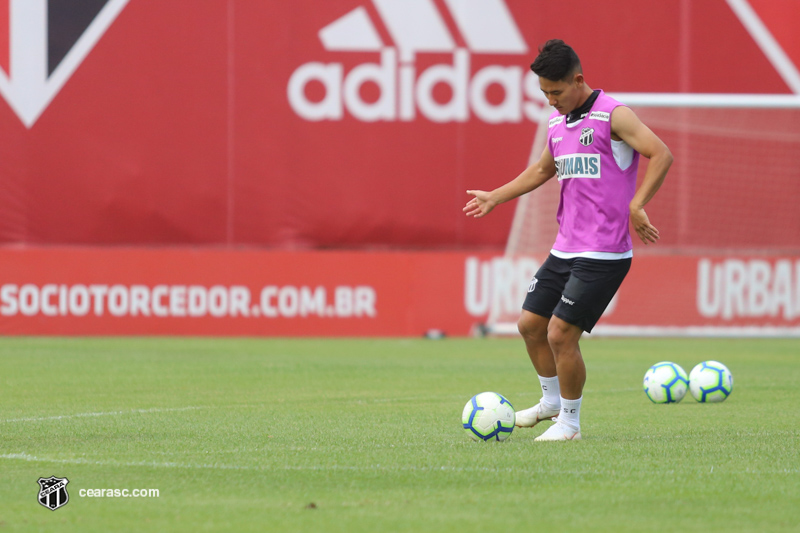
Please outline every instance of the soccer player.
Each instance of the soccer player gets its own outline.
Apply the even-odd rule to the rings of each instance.
[[[516,426],[533,427],[542,420],[553,419],[557,422],[534,440],[541,441],[580,440],[580,412],[586,369],[579,346],[579,339],[584,331],[591,332],[624,279],[631,265],[632,243],[628,221],[644,244],[656,243],[660,233],[650,222],[644,208],[660,187],[673,160],[670,150],[629,108],[599,90],[592,90],[586,83],[579,58],[573,49],[561,40],[549,40],[541,48],[531,68],[539,77],[540,88],[555,111],[550,117],[547,142],[540,159],[511,181],[493,191],[469,190],[470,199],[464,208],[466,215],[478,218],[487,215],[498,205],[535,190],[556,174],[561,185],[561,193],[557,216],[559,231],[550,254],[531,282],[518,323],[529,356],[539,376],[543,397],[535,406],[516,413]],[[650,160],[638,191],[636,183],[639,153]]]

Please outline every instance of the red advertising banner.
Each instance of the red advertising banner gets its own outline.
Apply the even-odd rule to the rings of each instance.
[[[222,251],[204,250],[105,250],[91,248],[79,249],[0,250],[0,334],[110,335],[131,334],[168,335],[358,336],[420,336],[433,327],[460,335],[468,334],[472,320],[463,308],[464,253],[390,253]]]
[[[529,283],[540,262],[534,258],[511,259],[497,255],[454,252],[293,252],[162,249],[0,249],[0,334],[25,335],[132,335],[297,336],[420,336],[433,329],[455,336],[469,335],[476,324],[486,323],[490,314],[507,317],[512,334]],[[631,271],[596,330],[596,334],[746,334],[760,328],[761,333],[800,335],[800,259],[793,257],[703,257],[643,255],[635,258]]]
[[[800,259],[796,256],[735,256],[731,257],[675,256],[645,256],[635,259],[631,272],[619,291],[615,308],[604,319],[605,332],[644,334],[735,334],[757,333],[758,328],[762,329],[761,334],[800,334]]]
[[[612,92],[770,93],[787,95],[800,92],[796,2],[792,0],[571,1],[567,14],[562,4],[521,0],[169,0],[102,0],[92,1],[0,0],[0,159],[4,164],[0,204],[0,243],[40,245],[199,245],[366,248],[372,245],[423,248],[501,247],[508,234],[513,210],[501,210],[475,225],[460,213],[467,188],[493,188],[516,176],[528,160],[538,118],[549,109],[528,66],[546,39],[563,38],[579,52],[590,86]]]

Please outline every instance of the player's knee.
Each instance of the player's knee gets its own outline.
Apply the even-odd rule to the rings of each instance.
[[[548,328],[547,337],[548,343],[555,352],[559,350],[556,349],[563,345],[563,334],[557,330]]]
[[[570,340],[569,332],[565,323],[557,321],[552,321],[548,324],[547,333],[547,339],[549,344],[554,352],[562,351],[560,350],[569,344]]]
[[[547,321],[536,315],[529,313],[523,313],[520,317],[517,324],[519,333],[526,339],[534,339],[545,340],[547,337]]]

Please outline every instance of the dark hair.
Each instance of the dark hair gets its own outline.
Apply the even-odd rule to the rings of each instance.
[[[566,80],[569,76],[575,72],[582,72],[580,61],[574,50],[562,40],[558,39],[551,39],[539,48],[539,54],[531,65],[531,70],[540,77],[553,81],[559,81]]]

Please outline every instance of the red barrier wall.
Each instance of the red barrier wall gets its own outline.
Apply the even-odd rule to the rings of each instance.
[[[529,280],[540,264],[534,259],[511,260],[489,254],[419,252],[415,253],[298,252],[114,249],[48,249],[0,250],[0,334],[87,335],[146,334],[150,335],[391,336],[419,336],[431,329],[440,329],[450,335],[468,335],[475,323],[485,323],[491,304],[516,320]],[[635,258],[632,270],[596,331],[601,333],[742,332],[747,328],[769,326],[800,335],[800,259],[787,257],[670,257],[644,256]]]
[[[170,244],[317,247],[407,246],[436,248],[503,245],[514,210],[505,209],[478,223],[460,215],[467,188],[493,188],[517,174],[526,164],[542,102],[535,80],[526,70],[540,43],[561,36],[580,52],[589,84],[609,91],[787,93],[792,90],[725,0],[643,2],[635,0],[575,1],[564,4],[515,0],[459,3],[480,10],[501,29],[493,32],[461,21],[447,0],[418,1],[397,12],[385,7],[399,3],[379,0],[292,1],[204,0],[108,0],[101,11],[67,10],[49,21],[26,0],[1,0],[0,9],[0,161],[4,162],[0,201],[0,243],[132,245]],[[751,4],[790,59],[799,60],[794,1],[751,0]],[[6,30],[22,23],[40,33]],[[410,20],[414,25],[410,35],[401,25]]]

